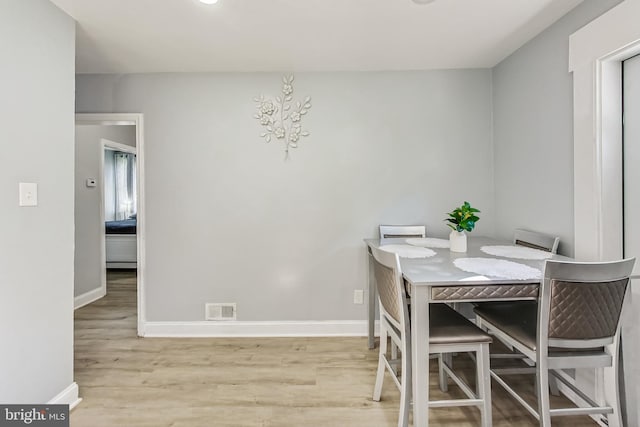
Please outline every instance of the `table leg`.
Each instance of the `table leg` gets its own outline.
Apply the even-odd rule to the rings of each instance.
[[[411,293],[411,329],[412,351],[412,371],[413,393],[413,427],[428,427],[429,421],[429,412],[428,408],[429,396],[429,301],[430,287],[426,286],[413,286]]]
[[[375,314],[377,293],[374,274],[373,257],[371,253],[368,253],[368,324],[367,322],[368,329],[368,349],[375,349],[374,332],[375,334]]]

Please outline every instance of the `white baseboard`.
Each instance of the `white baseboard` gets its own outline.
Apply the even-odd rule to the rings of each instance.
[[[318,337],[341,336],[367,336],[367,321],[356,321],[220,321],[216,322],[208,321],[174,322],[144,322],[144,337],[151,337]],[[378,330],[378,326],[376,321],[376,335]]]
[[[107,290],[101,287],[85,293],[75,297],[74,300],[74,310],[80,308],[93,302],[105,296]]]
[[[79,389],[77,383],[74,382],[49,401],[48,404],[68,404],[71,410],[72,409],[77,406],[82,400],[79,396]]]

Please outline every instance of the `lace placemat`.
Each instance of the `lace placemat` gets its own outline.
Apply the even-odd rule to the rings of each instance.
[[[435,238],[409,238],[405,241],[410,245],[419,247],[436,248],[450,248],[449,240],[445,239]]]
[[[479,249],[485,253],[490,255],[511,258],[519,259],[542,260],[553,257],[551,253],[536,249],[522,246],[512,246],[508,245],[502,246],[497,245],[495,246],[483,246]]]
[[[379,249],[390,252],[398,254],[402,258],[427,258],[436,255],[436,252],[430,249],[426,248],[418,247],[407,245],[386,245],[378,247]]]
[[[490,276],[500,278],[518,280],[539,279],[541,276],[541,271],[535,268],[522,264],[510,261],[488,258],[460,258],[453,261],[455,266],[461,270],[481,275]]]

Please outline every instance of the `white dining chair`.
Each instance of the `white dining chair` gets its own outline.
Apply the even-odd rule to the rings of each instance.
[[[496,338],[525,357],[534,368],[526,367],[519,369],[511,367],[505,369],[491,368],[491,376],[531,414],[538,420],[540,426],[549,427],[553,416],[605,414],[609,418],[606,424],[611,425],[613,420],[622,426],[618,381],[619,346],[620,338],[620,319],[625,297],[629,292],[629,277],[636,259],[629,259],[611,262],[571,262],[550,260],[546,261],[537,304],[523,306],[479,306],[474,309],[479,326],[488,330]],[[569,369],[586,368],[597,368],[599,381],[603,379],[604,367],[612,367],[616,381],[612,405],[606,404],[603,400],[596,402],[576,387],[565,371]],[[536,375],[537,409],[530,405],[507,383],[504,377],[513,374],[532,373]],[[570,389],[581,403],[579,407],[563,408],[550,408],[549,387],[550,374]]]
[[[540,233],[536,231],[532,231],[520,229],[516,229],[513,235],[513,244],[517,246],[522,246],[533,249],[537,249],[541,251],[548,252],[554,254],[558,252],[558,246],[560,243],[560,237],[549,235],[551,234]],[[490,302],[482,302],[474,304],[478,306],[483,305],[508,305],[531,304],[531,301],[494,301]]]
[[[395,238],[422,238],[426,237],[426,227],[423,225],[379,225],[380,239]]]
[[[514,245],[526,247],[556,254],[560,241],[559,237],[543,233],[521,229],[516,229],[514,233]],[[508,301],[504,302],[498,301],[493,302],[483,302],[473,304],[476,306],[490,306],[525,305],[533,303],[530,301]]]
[[[374,273],[378,290],[380,314],[380,347],[377,373],[373,396],[373,401],[380,401],[386,369],[390,372],[394,381],[401,394],[398,427],[406,427],[408,423],[412,387],[411,372],[411,329],[406,292],[398,255],[375,248],[371,248],[373,257]],[[489,373],[489,345],[492,340],[490,336],[454,310],[445,304],[432,304],[430,308],[429,325],[429,344],[431,353],[475,352],[476,370],[476,388],[474,392],[440,357],[440,371],[453,380],[461,389],[467,398],[435,401],[429,401],[429,407],[477,406],[480,412],[481,426],[488,427],[492,425],[490,380]],[[387,341],[389,337],[401,350],[400,360],[387,357]],[[399,374],[393,366],[400,364]]]
[[[557,252],[560,241],[559,237],[543,233],[521,229],[516,229],[514,233],[514,245],[523,246],[556,254]]]
[[[422,225],[380,225],[379,227],[380,239],[401,238],[422,238],[426,237],[426,226]],[[392,341],[391,347],[392,357],[397,360],[397,353],[398,349],[396,345]]]
[[[514,233],[513,243],[517,246],[521,246],[556,254],[560,241],[559,237],[544,233],[522,229],[516,229]],[[495,301],[493,302],[484,302],[472,304],[476,307],[482,307],[486,310],[497,309],[509,309],[515,312],[521,311],[526,312],[536,303],[532,301]],[[522,355],[510,353],[491,353],[491,358],[496,359],[523,359]],[[553,395],[558,396],[560,395],[558,384],[555,377],[551,377],[549,383],[550,390]]]

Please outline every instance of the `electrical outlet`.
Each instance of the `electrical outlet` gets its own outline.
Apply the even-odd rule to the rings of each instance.
[[[354,304],[363,304],[364,302],[364,291],[360,289],[356,289],[358,290],[354,290],[354,294],[353,298],[354,300]]]
[[[37,183],[19,183],[19,206],[38,206],[38,194]]]

